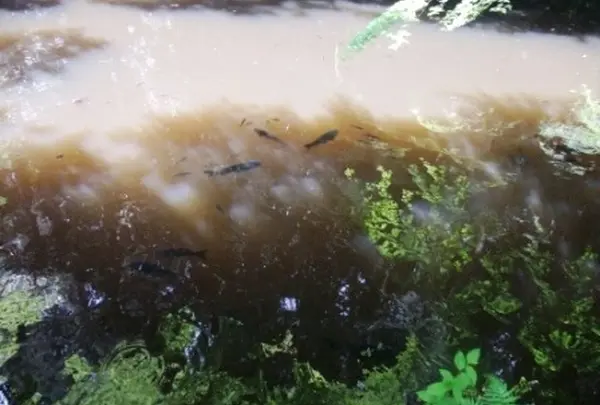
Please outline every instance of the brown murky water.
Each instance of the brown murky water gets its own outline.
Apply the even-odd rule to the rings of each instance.
[[[362,176],[370,176],[378,164],[396,168],[444,146],[456,147],[475,161],[483,161],[490,175],[512,155],[529,153],[521,141],[533,138],[542,120],[565,120],[572,105],[571,91],[585,85],[600,92],[600,39],[583,40],[533,34],[502,34],[476,27],[445,34],[426,24],[413,27],[412,44],[393,54],[382,40],[336,69],[334,48],[345,43],[380,10],[339,4],[335,10],[299,10],[292,3],[267,15],[238,15],[206,10],[145,10],[76,0],[52,9],[15,14],[0,10],[0,138],[3,144],[2,194],[8,199],[0,229],[3,241],[27,241],[17,255],[23,265],[40,272],[68,271],[106,295],[118,310],[141,310],[131,297],[144,296],[148,305],[156,305],[156,288],[146,286],[123,269],[130,261],[157,260],[175,275],[183,300],[197,299],[207,309],[223,308],[253,315],[258,325],[281,309],[280,299],[296,297],[309,322],[330,303],[339,301],[340,280],[350,284],[355,309],[369,293],[362,285],[379,262],[372,248],[363,241],[350,209],[357,201],[357,192],[344,181],[343,169],[356,166]],[[415,110],[432,118],[446,118],[455,111],[471,124],[455,133],[431,134],[414,115]],[[207,170],[257,160],[261,166],[243,172],[211,177]],[[172,247],[207,251],[206,258],[166,258],[160,251]],[[335,141],[309,149],[304,145],[333,128],[339,131]],[[403,157],[389,151],[397,148],[414,149]],[[370,317],[367,305],[351,316]],[[254,129],[264,130],[279,140],[261,136]]]

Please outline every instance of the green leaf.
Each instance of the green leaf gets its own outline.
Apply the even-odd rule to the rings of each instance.
[[[484,310],[492,315],[509,315],[514,313],[518,311],[522,306],[522,302],[518,299],[514,297],[507,293],[505,293],[498,296],[494,299],[484,304]]]
[[[452,392],[453,397],[455,401],[455,402],[460,404],[463,399],[463,391],[465,390],[462,390],[458,387],[453,387]]]
[[[467,365],[466,357],[462,351],[458,351],[455,355],[454,359],[454,363],[457,369],[461,371],[463,371]]]
[[[478,379],[477,373],[473,367],[469,366],[468,366],[465,371],[465,373],[469,378],[471,382],[471,383],[474,387],[477,383],[477,377]]]
[[[437,399],[443,398],[447,391],[448,391],[446,385],[441,382],[437,382],[439,383],[434,383],[428,386],[426,390],[428,394]]]
[[[422,391],[418,391],[417,393],[417,397],[423,402],[427,404],[430,404],[436,402],[436,398],[429,393],[428,391],[424,390]]]
[[[442,379],[444,382],[448,382],[453,380],[454,378],[453,374],[448,370],[446,369],[440,369],[439,372],[442,377]]]
[[[458,388],[461,392],[473,385],[471,381],[471,379],[466,372],[463,372],[456,377],[453,384],[454,388]]]
[[[481,352],[480,349],[474,349],[470,351],[469,351],[466,356],[466,360],[469,365],[477,365],[479,362]]]
[[[533,347],[530,347],[530,351],[533,353],[535,362],[540,366],[548,369],[552,371],[557,371],[557,365],[552,361],[551,357],[542,350],[537,349]]]

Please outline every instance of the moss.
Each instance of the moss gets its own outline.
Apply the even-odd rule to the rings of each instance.
[[[43,306],[43,300],[40,296],[35,296],[25,291],[14,291],[0,299],[0,328],[2,331],[2,340],[0,346],[0,365],[4,362],[18,351],[19,345],[17,342],[17,333],[20,327],[36,323],[40,319]]]

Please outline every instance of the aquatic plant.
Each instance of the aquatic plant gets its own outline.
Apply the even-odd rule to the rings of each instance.
[[[536,392],[544,400],[560,398],[564,401],[572,400],[564,381],[553,383],[558,373],[570,370],[583,379],[597,381],[594,370],[600,369],[600,317],[594,311],[597,302],[591,293],[597,286],[594,267],[600,258],[589,249],[578,257],[566,259],[554,254],[552,218],[541,219],[527,209],[484,213],[484,217],[468,213],[465,208],[475,188],[465,173],[445,166],[434,166],[424,161],[420,168],[413,166],[409,169],[414,185],[408,186],[397,196],[391,193],[392,172],[379,167],[380,179],[365,186],[364,220],[367,233],[382,255],[395,262],[411,264],[412,273],[390,274],[391,283],[404,286],[408,283],[428,299],[428,306],[445,320],[451,333],[450,343],[458,346],[467,341],[485,341],[501,334],[523,348],[522,359],[530,359],[533,363],[527,378],[543,381]],[[510,232],[500,219],[510,217],[521,225],[521,233]],[[419,218],[414,209],[418,202],[428,202],[426,215]],[[475,232],[477,223],[481,224],[483,231]],[[350,169],[347,174],[354,178]]]
[[[417,165],[409,165],[408,171],[414,182],[414,189],[404,188],[398,202],[391,193],[392,172],[381,167],[377,168],[381,176],[378,181],[364,184],[363,201],[365,227],[370,238],[375,244],[383,256],[391,260],[411,261],[418,264],[414,274],[419,277],[430,270],[443,273],[452,270],[461,271],[471,259],[470,252],[476,249],[479,242],[476,229],[465,209],[471,194],[471,185],[465,175],[458,172],[456,168],[434,165],[422,160],[421,168]],[[347,178],[353,179],[353,171],[346,171]]]

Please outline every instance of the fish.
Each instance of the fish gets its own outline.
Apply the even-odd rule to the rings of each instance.
[[[184,177],[188,176],[192,174],[191,172],[181,172],[174,174],[173,177],[176,178]]]
[[[285,145],[286,143],[279,138],[271,134],[266,131],[261,129],[255,128],[254,130],[256,134],[260,137]]]
[[[190,249],[184,248],[168,248],[170,249],[165,249],[160,252],[163,256],[171,258],[180,257],[188,257],[193,256],[197,257],[201,259],[206,259],[207,250],[194,251]]]
[[[261,166],[261,162],[257,160],[251,160],[243,163],[239,163],[219,168],[213,169],[204,170],[204,173],[210,176],[222,175],[226,175],[232,173],[238,173],[251,170],[257,168]]]
[[[320,145],[325,144],[333,140],[337,137],[339,130],[335,129],[326,132],[317,138],[313,141],[303,146],[307,149],[310,149],[316,146]]]
[[[153,263],[142,261],[134,261],[125,266],[141,274],[152,277],[161,278],[176,278],[177,276],[175,273],[162,267],[161,265]]]

